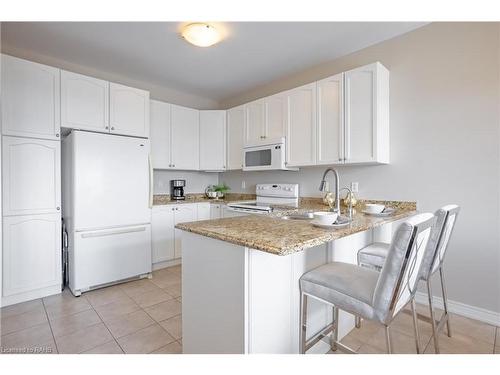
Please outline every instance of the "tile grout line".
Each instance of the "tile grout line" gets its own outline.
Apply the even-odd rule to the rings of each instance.
[[[89,303],[94,311],[101,321],[101,322],[104,326],[113,339],[120,348],[122,350],[123,354],[126,354],[124,350],[118,341],[118,340],[112,333],[106,324],[103,318],[99,313],[98,311],[93,308],[95,307],[91,304],[90,300]],[[101,345],[98,345],[94,347],[87,350],[85,351],[91,350]],[[106,344],[105,342],[104,344],[100,344],[102,345]]]
[[[58,345],[55,338],[52,327],[51,322],[48,316],[48,314],[46,310],[46,307],[44,299],[42,298],[41,300],[42,304],[47,320],[48,324],[51,331],[51,334],[53,338],[54,344],[56,348],[57,354],[59,354],[59,350]]]

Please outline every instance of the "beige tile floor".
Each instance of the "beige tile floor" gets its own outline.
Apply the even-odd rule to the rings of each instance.
[[[1,310],[0,343],[3,353],[13,348],[29,348],[30,352],[61,353],[164,353],[182,353],[181,302],[181,270],[180,265],[154,272],[152,280],[144,279],[89,292],[76,299],[67,291],[58,295],[6,307]],[[444,332],[440,336],[441,353],[500,353],[500,328],[458,316],[452,315],[453,338],[448,338]],[[385,340],[382,328],[374,323],[363,322],[361,329],[355,329],[341,341],[361,353],[385,353]],[[395,353],[415,353],[411,315],[400,314],[392,324]],[[427,353],[434,353],[430,324],[420,321],[421,348]],[[426,314],[426,307],[419,306],[419,312]]]

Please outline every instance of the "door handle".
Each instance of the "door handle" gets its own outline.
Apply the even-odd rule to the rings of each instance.
[[[83,233],[81,237],[83,238],[87,238],[100,237],[113,235],[130,233],[141,232],[145,231],[147,227],[138,227],[136,228],[122,229],[106,231],[104,232],[97,232]]]

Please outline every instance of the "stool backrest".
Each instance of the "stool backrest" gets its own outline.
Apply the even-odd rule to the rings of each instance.
[[[443,217],[443,222],[436,248],[433,255],[432,260],[427,268],[428,270],[426,275],[424,275],[425,278],[430,277],[433,273],[437,271],[442,264],[446,253],[451,235],[453,231],[460,208],[458,205],[447,205],[438,210],[435,215],[439,218],[439,217]]]
[[[389,323],[392,319],[413,297],[416,292],[418,283],[422,276],[424,260],[428,258],[428,252],[433,250],[428,246],[432,227],[435,222],[435,216],[430,213],[416,215],[400,225],[393,237],[390,249],[380,275],[375,289],[373,303],[375,309],[375,313],[382,323]]]

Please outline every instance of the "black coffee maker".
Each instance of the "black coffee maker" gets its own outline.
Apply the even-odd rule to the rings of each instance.
[[[184,191],[185,184],[185,180],[170,180],[170,192],[171,192],[170,196],[171,200],[185,200]]]

